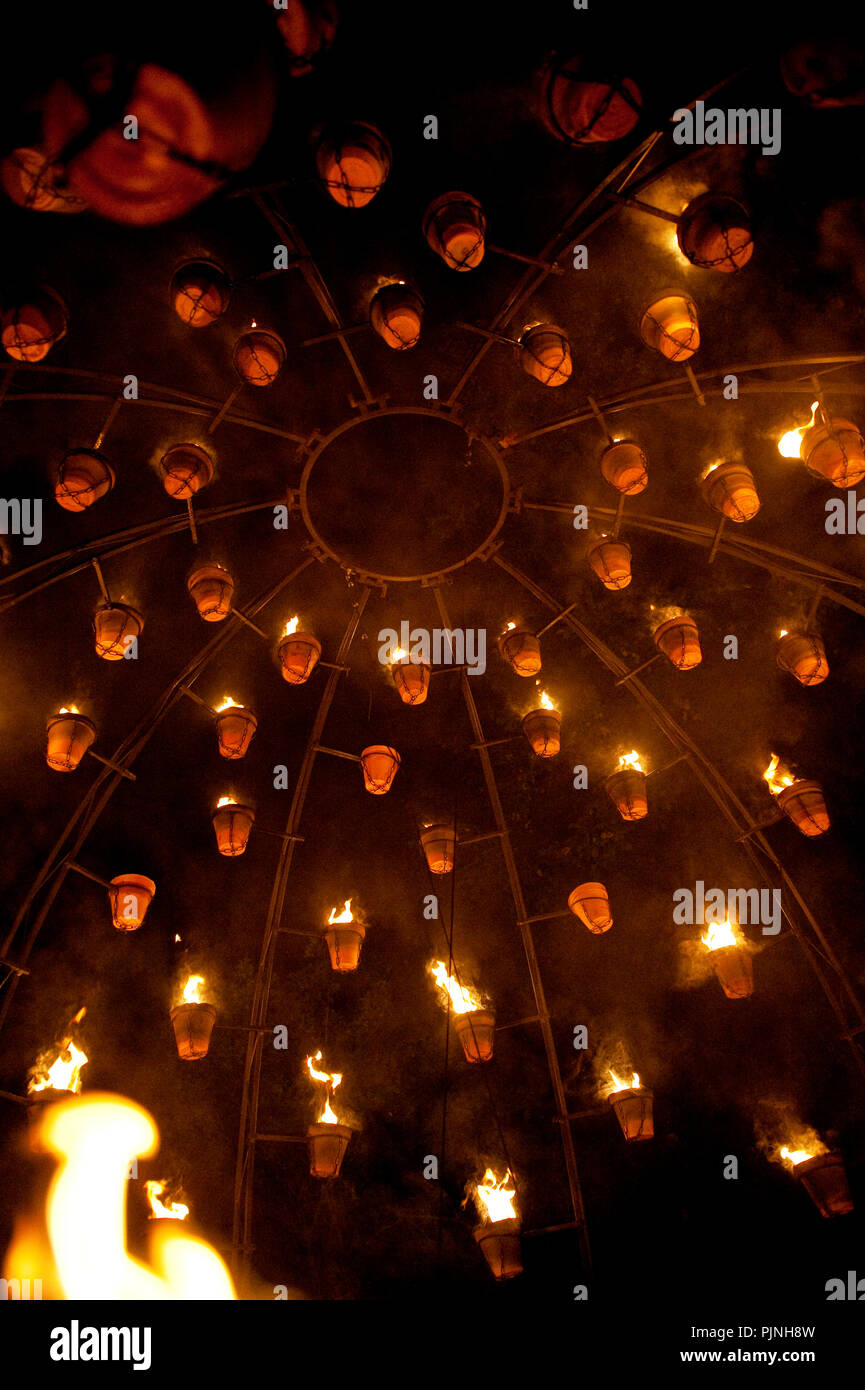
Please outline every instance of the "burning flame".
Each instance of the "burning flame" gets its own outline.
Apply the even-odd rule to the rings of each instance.
[[[546,691],[542,690],[538,707],[541,708],[552,711],[556,710],[556,707]]]
[[[221,713],[231,708],[244,708],[240,704],[231,697],[225,696],[221,705],[216,708],[216,713]]]
[[[780,792],[794,783],[795,779],[788,769],[781,767],[778,755],[772,754],[769,765],[763,775],[771,793],[777,796]]]
[[[804,1125],[795,1130],[795,1137],[791,1135],[791,1143],[797,1146],[792,1148],[786,1145],[780,1146],[777,1153],[781,1161],[793,1167],[812,1158],[828,1153],[828,1148],[814,1129]]]
[[[787,629],[781,629],[779,632],[779,638],[782,638],[789,634]]]
[[[185,983],[182,994],[183,1002],[189,1004],[200,1004],[203,1002],[201,998],[201,990],[204,983],[204,977],[197,975],[190,975]]]
[[[619,771],[629,769],[641,772],[645,771],[641,763],[639,754],[635,750],[620,756],[618,768]]]
[[[611,1084],[607,1090],[607,1094],[615,1094],[621,1091],[630,1089],[637,1090],[641,1088],[640,1077],[636,1072],[632,1072],[632,1080],[622,1079],[614,1072],[612,1068],[608,1068],[611,1080]]]
[[[307,1065],[311,1079],[325,1084],[326,1090],[323,1108],[317,1122],[322,1123],[334,1124],[339,1123],[338,1118],[331,1106],[330,1101],[333,1091],[340,1085],[342,1078],[342,1073],[329,1074],[316,1068],[313,1063],[322,1061],[322,1054],[320,1048],[314,1055],[307,1058]]]
[[[409,660],[409,654],[399,646],[391,649],[390,658],[390,664],[394,665],[404,663]]]
[[[706,933],[701,939],[702,943],[711,951],[730,946],[736,946],[741,944],[741,935],[728,917],[723,923],[715,923],[709,924]]]
[[[232,796],[222,796],[217,803],[217,809],[227,805],[237,805],[236,799]]]
[[[164,1203],[162,1199],[168,1186],[167,1180],[147,1180],[144,1185],[153,1218],[170,1218],[184,1221],[189,1216],[189,1209],[186,1205],[169,1200]]]
[[[515,622],[508,622],[505,631],[513,630],[517,627]]]
[[[453,1012],[460,1015],[480,1010],[483,1006],[481,998],[474,990],[460,985],[455,977],[449,976],[444,963],[438,961],[428,967],[438,987],[449,995]]]
[[[297,630],[299,625],[299,618],[296,614],[293,618],[286,623],[283,637],[287,637],[294,634]]]
[[[476,1184],[478,1210],[483,1220],[497,1222],[517,1217],[513,1202],[516,1195],[515,1187],[507,1187],[508,1182],[513,1182],[513,1176],[509,1169],[499,1180],[491,1169],[487,1168],[482,1182]]]
[[[31,1071],[28,1081],[28,1095],[48,1089],[65,1090],[77,1095],[81,1089],[81,1070],[88,1061],[86,1054],[73,1043],[70,1030],[84,1019],[87,1007],[82,1006],[67,1026],[66,1034],[58,1044],[48,1048],[40,1055]]]
[[[149,1157],[157,1150],[159,1137],[155,1122],[143,1108],[119,1096],[93,1093],[78,1100],[50,1106],[40,1124],[39,1140],[60,1162],[46,1201],[45,1222],[29,1219],[19,1223],[5,1259],[4,1277],[18,1277],[23,1269],[46,1275],[61,1291],[57,1296],[72,1300],[230,1300],[236,1297],[229,1273],[219,1256],[206,1242],[179,1233],[170,1223],[156,1222],[151,1232],[152,1268],[129,1255],[126,1247],[125,1210],[130,1156]]]
[[[789,458],[799,458],[802,439],[805,433],[814,423],[819,406],[819,402],[814,402],[811,407],[811,419],[808,424],[785,432],[778,440],[778,450],[782,457]]]
[[[337,909],[332,907],[328,920],[327,925],[351,922],[355,920],[351,911],[351,900],[345,900],[344,911],[339,915],[337,915]]]
[[[68,707],[63,707],[57,712],[60,714],[79,714],[80,710],[75,705]]]

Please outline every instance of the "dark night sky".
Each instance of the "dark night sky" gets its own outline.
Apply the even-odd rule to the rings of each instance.
[[[623,593],[607,593],[590,571],[569,507],[616,505],[598,467],[603,440],[591,419],[504,450],[512,485],[528,500],[569,506],[509,515],[499,552],[633,668],[653,654],[649,605],[683,605],[700,625],[704,662],[688,674],[656,661],[643,680],[757,820],[771,808],[761,773],[773,749],[823,786],[833,826],[811,842],[784,819],[766,835],[865,997],[861,878],[862,615],[826,599],[817,614],[832,671],[824,685],[805,690],[774,666],[776,631],[804,620],[811,592],[758,566],[628,524],[629,515],[711,526],[696,480],[711,459],[742,456],[755,475],[763,507],[738,534],[864,579],[861,538],[825,534],[826,488],[776,451],[777,436],[806,417],[811,394],[804,365],[741,374],[768,387],[727,402],[716,391],[725,369],[862,350],[863,107],[807,111],[779,79],[778,57],[801,32],[795,17],[744,55],[731,23],[710,37],[678,12],[654,18],[609,3],[589,17],[549,4],[531,26],[473,11],[454,36],[393,5],[353,7],[318,72],[293,81],[275,45],[279,106],[265,149],[231,189],[286,180],[278,205],[304,238],[346,324],[363,323],[378,276],[410,279],[427,303],[421,345],[398,355],[368,331],[350,339],[374,395],[418,406],[428,372],[448,395],[482,340],[459,324],[489,324],[508,301],[524,268],[492,252],[472,274],[454,275],[427,248],[419,227],[426,204],[448,188],[471,190],[485,205],[493,244],[537,256],[594,187],[676,108],[743,68],[717,104],[781,107],[783,146],[774,158],[744,146],[682,153],[665,134],[639,174],[681,158],[641,195],[675,212],[708,187],[739,196],[753,212],[756,254],[735,277],[691,268],[669,249],[670,224],[619,208],[586,236],[590,268],[552,275],[497,326],[509,338],[538,318],[561,324],[570,336],[575,372],[562,390],[546,390],[521,371],[507,345],[492,345],[460,396],[463,425],[497,440],[661,382],[679,397],[610,412],[616,435],[638,438],[649,459],[650,487],[624,507],[635,579]],[[755,995],[730,1002],[713,979],[689,974],[695,931],[672,925],[672,891],[683,885],[757,886],[756,868],[686,763],[651,780],[648,818],[622,822],[600,786],[621,751],[637,747],[655,769],[676,755],[664,732],[565,623],[543,638],[544,684],[564,709],[562,754],[538,760],[517,732],[533,689],[498,658],[494,639],[510,619],[539,629],[552,613],[493,562],[473,562],[443,589],[454,625],[487,629],[488,671],[470,681],[487,739],[519,736],[490,750],[530,916],[561,910],[576,883],[600,878],[609,888],[616,926],[598,938],[569,918],[537,923],[534,937],[570,1110],[593,1107],[592,1065],[571,1047],[580,1022],[601,1050],[622,1042],[655,1098],[656,1140],[628,1146],[609,1113],[573,1122],[599,1297],[613,1303],[650,1281],[672,1286],[687,1267],[701,1283],[819,1299],[826,1279],[854,1267],[860,1214],[823,1222],[796,1182],[760,1152],[755,1132],[768,1102],[782,1102],[844,1151],[853,1194],[863,1202],[863,1081],[804,953],[786,927],[777,941],[755,933]],[[269,508],[299,484],[303,464],[294,442],[350,418],[358,387],[336,343],[300,345],[329,327],[299,273],[249,280],[271,267],[275,232],[249,198],[220,194],[176,221],[140,229],[84,216],[56,218],[2,205],[5,297],[32,281],[50,282],[69,304],[70,332],[41,366],[16,372],[3,407],[2,495],[45,497],[43,546],[13,548],[0,598],[73,567],[74,548],[183,513],[161,488],[155,464],[172,443],[205,439],[207,420],[234,388],[232,344],[253,319],[284,337],[288,362],[271,389],[245,388],[210,439],[217,474],[196,509],[263,504],[246,514],[159,536],[102,562],[109,589],[145,613],[139,660],[109,664],[94,655],[90,622],[100,591],[88,565],[3,610],[0,711],[3,931],[100,768],[91,758],[68,777],[44,763],[44,719],[73,699],[98,725],[96,751],[110,757],[219,628],[201,623],[185,590],[192,562],[217,558],[233,571],[242,608],[306,559],[301,519],[276,532]],[[350,753],[384,741],[403,757],[391,794],[371,798],[352,763],[319,756],[304,809],[281,924],[309,931],[349,895],[371,923],[357,975],[335,976],[321,944],[287,934],[278,940],[267,1022],[288,1027],[287,1051],[265,1050],[260,1131],[298,1134],[313,1116],[303,1059],[320,1045],[358,1125],[337,1184],[312,1180],[300,1145],[258,1146],[253,1265],[264,1286],[282,1282],[318,1298],[402,1298],[426,1289],[512,1300],[568,1297],[582,1270],[573,1231],[525,1239],[525,1277],[497,1288],[472,1238],[464,1186],[488,1162],[514,1166],[526,1229],[566,1223],[572,1216],[549,1076],[536,1024],[501,1032],[491,1066],[468,1068],[436,998],[425,965],[446,949],[442,925],[422,917],[430,882],[416,836],[419,822],[452,815],[465,838],[494,826],[456,675],[437,676],[425,706],[403,707],[375,659],[380,628],[441,625],[430,588],[395,584],[369,596],[322,741]],[[95,874],[146,873],[158,886],[141,932],[115,933],[101,887],[70,873],[43,925],[0,1038],[0,1087],[20,1094],[37,1051],[86,1003],[84,1086],[130,1095],[157,1117],[163,1147],[142,1176],[180,1176],[199,1230],[227,1248],[249,1006],[279,842],[255,832],[242,859],[219,857],[209,818],[226,790],[255,806],[260,826],[283,830],[292,792],[273,788],[273,766],[284,763],[293,786],[328,672],[295,689],[279,678],[274,638],[295,611],[332,661],[361,592],[335,564],[312,564],[255,618],[268,642],[240,624],[194,685],[210,704],[229,692],[255,708],[259,729],[243,762],[221,760],[207,712],[181,697],[159,724],[76,857]],[[485,457],[465,467],[461,429],[399,415],[349,432],[324,456],[311,499],[317,526],[350,562],[394,573],[451,564],[491,527],[500,501]],[[536,1011],[500,850],[494,839],[462,851],[453,881],[437,884],[460,970],[494,999],[502,1023]],[[555,142],[536,117],[532,75],[548,50],[581,48],[639,82],[647,114],[625,141],[577,150]],[[214,89],[270,29],[224,6],[202,35],[201,7],[179,7],[172,22],[150,12],[125,47]],[[392,177],[367,209],[342,210],[315,185],[308,132],[335,114],[376,122],[393,144]],[[706,407],[682,392],[683,372],[641,343],[640,310],[668,284],[684,285],[697,301],[703,340],[693,370],[712,373]],[[93,444],[124,374],[138,375],[143,400],[122,407],[104,445],[118,483],[91,511],[74,517],[53,502],[53,471],[66,449]],[[35,71],[18,75],[3,96],[4,149],[31,140],[41,89],[74,55],[118,42],[91,14],[70,40],[56,21]],[[175,932],[211,985],[220,1023],[206,1061],[179,1061],[167,1014],[180,961]],[[199,333],[183,326],[168,303],[171,274],[193,256],[216,259],[237,283],[225,318]],[[1,1101],[0,1248],[33,1178],[20,1159],[23,1110]],[[863,424],[862,363],[826,375],[831,409]],[[423,1156],[440,1153],[444,1094],[448,1121],[440,1185],[422,1179]],[[172,391],[207,401],[203,414],[148,405]],[[724,1155],[739,1155],[740,1181],[721,1180]],[[439,115],[439,141],[421,139],[426,113]],[[571,767],[588,766],[589,789],[573,790]],[[725,635],[738,636],[739,660],[722,659]],[[144,1226],[136,1189],[130,1229]],[[796,395],[767,388],[801,378]]]

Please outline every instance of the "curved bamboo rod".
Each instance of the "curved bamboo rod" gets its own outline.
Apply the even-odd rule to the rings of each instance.
[[[752,838],[782,875],[783,881],[790,889],[815,939],[805,936],[799,923],[782,902],[782,910],[842,1027],[842,1037],[848,1042],[861,1075],[865,1078],[865,1003],[859,998],[818,921],[763,833],[758,831]],[[749,828],[748,811],[713,763],[684,731],[659,699],[636,677],[627,682],[628,691],[644,707],[677,750],[685,754],[687,762],[737,836]],[[570,626],[589,650],[618,678],[627,674],[626,666],[605,643],[543,589],[498,553],[493,561],[546,607],[562,614],[562,621]],[[749,841],[743,841],[743,848],[760,878],[768,882],[764,865]],[[829,979],[818,962],[821,955],[832,969],[841,994],[833,992]],[[844,999],[852,1012],[855,1031],[843,1006]]]

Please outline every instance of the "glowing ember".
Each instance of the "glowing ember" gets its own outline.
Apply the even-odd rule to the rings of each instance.
[[[322,1083],[327,1087],[322,1111],[318,1118],[317,1123],[337,1124],[339,1120],[330,1103],[333,1091],[340,1085],[342,1078],[342,1073],[330,1074],[315,1067],[313,1063],[322,1061],[322,1053],[319,1049],[314,1055],[307,1058],[307,1065],[310,1076],[313,1080]]]
[[[777,755],[772,754],[770,762],[763,776],[772,794],[777,796],[782,791],[793,784],[795,779],[788,769],[782,766]]]
[[[299,618],[296,614],[291,620],[287,622],[282,636],[287,637],[293,634],[297,631],[299,624]]]
[[[741,945],[741,940],[733,923],[728,918],[722,923],[713,923],[708,926],[706,933],[701,939],[702,943],[711,951],[725,947]]]
[[[150,1157],[158,1147],[159,1133],[150,1115],[136,1104],[114,1095],[93,1095],[50,1107],[40,1124],[39,1141],[60,1161],[46,1203],[47,1240],[42,1221],[29,1220],[18,1227],[5,1259],[4,1277],[12,1277],[27,1268],[45,1272],[60,1292],[53,1296],[74,1300],[230,1300],[236,1297],[229,1273],[215,1251],[204,1242],[180,1233],[170,1222],[154,1222],[151,1232],[152,1260],[150,1267],[130,1255],[126,1247],[126,1217],[127,1179],[130,1156]]]
[[[625,770],[629,769],[641,772],[645,772],[640,760],[640,756],[635,750],[629,753],[621,755],[619,759],[618,770]]]
[[[479,995],[473,990],[467,987],[461,986],[455,978],[448,975],[445,964],[439,961],[428,967],[438,987],[449,995],[453,1012],[460,1015],[478,1011],[483,1008],[483,1003]]]
[[[144,1185],[153,1218],[168,1218],[180,1220],[185,1220],[189,1214],[189,1206],[169,1200],[163,1201],[168,1185],[167,1181],[147,1180]]]
[[[61,708],[58,712],[60,714],[79,714],[80,710],[75,705]]]
[[[819,406],[819,402],[814,402],[811,407],[811,419],[808,424],[788,431],[781,436],[778,441],[778,450],[782,457],[794,459],[800,457],[800,449],[803,435],[814,423]]]
[[[190,975],[185,983],[182,994],[183,1002],[189,1004],[193,1003],[198,1004],[204,1002],[201,998],[201,992],[204,982],[204,977],[197,975]]]
[[[232,796],[222,796],[217,803],[217,809],[227,805],[237,805],[236,799]]]
[[[615,1094],[621,1091],[632,1089],[636,1090],[640,1089],[640,1079],[638,1074],[634,1072],[630,1081],[620,1078],[610,1067],[609,1074],[611,1081],[611,1085],[607,1089],[607,1094]]]
[[[351,900],[345,900],[344,911],[339,915],[337,915],[337,909],[332,907],[327,924],[330,925],[351,922],[355,920],[351,911]]]
[[[476,1199],[479,1212],[483,1219],[492,1222],[502,1221],[516,1217],[516,1212],[513,1204],[517,1189],[506,1186],[514,1180],[509,1169],[500,1180],[488,1167],[484,1175],[483,1181],[476,1184]]]
[[[223,700],[222,704],[217,707],[216,712],[221,713],[231,708],[236,708],[240,709],[244,707],[241,705],[231,697],[225,696]]]

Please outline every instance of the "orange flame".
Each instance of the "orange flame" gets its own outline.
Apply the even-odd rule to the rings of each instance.
[[[339,1124],[338,1118],[330,1103],[333,1091],[342,1083],[342,1073],[336,1073],[330,1074],[315,1067],[313,1063],[322,1061],[322,1053],[320,1049],[312,1056],[308,1057],[306,1063],[310,1076],[313,1080],[325,1084],[326,1090],[322,1111],[318,1119],[318,1123]]]
[[[339,915],[337,915],[337,909],[332,907],[328,921],[328,925],[351,922],[355,920],[351,911],[351,900],[345,900],[344,911]]]
[[[491,1169],[487,1168],[482,1181],[476,1184],[476,1204],[483,1221],[496,1222],[516,1217],[514,1202],[516,1188],[506,1186],[514,1180],[509,1168],[502,1178],[497,1178]]]
[[[763,776],[771,793],[776,796],[787,787],[793,785],[795,778],[788,769],[782,766],[777,755],[771,754],[770,762]]]
[[[438,961],[428,967],[437,985],[445,994],[450,996],[452,1012],[460,1015],[477,1011],[483,1008],[483,1003],[479,994],[471,988],[460,985],[456,978],[448,975],[445,963]]]
[[[232,796],[227,795],[220,797],[217,803],[217,809],[227,805],[237,805],[236,799]]]
[[[183,1002],[188,1004],[192,1003],[199,1004],[204,1002],[201,998],[201,991],[204,984],[204,977],[197,975],[190,975],[187,980],[183,988],[182,994]]]
[[[57,712],[60,714],[79,714],[80,712],[79,708],[73,705],[69,707],[63,707]]]
[[[778,440],[778,450],[782,457],[794,459],[799,458],[802,439],[805,433],[814,423],[819,406],[819,402],[814,402],[811,407],[811,418],[807,425],[792,429],[784,433]]]
[[[284,638],[294,634],[297,630],[299,625],[299,617],[296,615],[286,623],[283,635]]]
[[[730,946],[742,945],[742,935],[728,917],[723,923],[713,923],[709,924],[705,935],[701,937],[701,942],[711,951]]]
[[[642,765],[639,754],[634,750],[629,753],[621,755],[619,758],[618,771],[629,769],[644,772],[645,770]]]
[[[231,697],[225,696],[222,703],[217,707],[216,712],[221,713],[231,708],[242,708],[244,707]]]
[[[149,1180],[144,1183],[147,1198],[151,1208],[151,1213],[154,1218],[168,1218],[180,1220],[185,1220],[189,1214],[189,1206],[169,1200],[163,1201],[168,1185],[167,1180]]]

